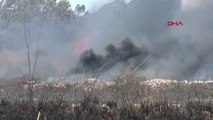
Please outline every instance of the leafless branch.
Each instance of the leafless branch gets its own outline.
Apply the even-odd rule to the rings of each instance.
[[[38,44],[40,37],[38,33],[38,37],[36,43],[37,41],[36,46],[36,54],[34,63],[33,68],[32,78],[34,78],[35,73],[38,59],[40,54],[38,51]]]

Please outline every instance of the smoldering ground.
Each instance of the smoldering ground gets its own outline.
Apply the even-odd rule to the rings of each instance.
[[[133,0],[127,4],[127,3],[120,1],[116,1],[103,5],[99,11],[92,13],[88,15],[79,17],[68,24],[62,22],[56,25],[45,22],[38,26],[36,22],[32,28],[32,39],[36,40],[37,32],[40,31],[40,35],[39,48],[43,50],[45,54],[40,57],[37,73],[42,73],[46,75],[58,75],[72,72],[68,75],[73,75],[73,73],[101,72],[101,74],[113,73],[122,72],[128,69],[134,68],[145,60],[145,63],[137,70],[142,74],[148,77],[157,77],[164,78],[171,77],[178,79],[191,79],[196,76],[200,76],[204,73],[211,75],[213,68],[212,61],[213,57],[211,53],[213,47],[212,42],[212,28],[211,23],[213,16],[209,14],[212,10],[213,3],[209,0],[205,0],[205,1],[196,6],[185,9],[182,9],[182,0],[176,0],[170,1],[166,0]],[[7,49],[1,50],[1,54],[6,51],[10,51],[18,57],[12,57],[9,62],[3,57],[1,57],[1,68],[2,74],[7,72],[9,64],[13,64],[12,66],[19,66],[25,74],[27,70],[24,66],[26,66],[25,53],[22,34],[20,33],[21,27],[17,25],[14,25],[1,32],[6,34],[6,39]],[[168,27],[167,22],[171,20],[183,22],[184,26],[180,27]],[[128,42],[122,41],[127,38],[129,38]]]

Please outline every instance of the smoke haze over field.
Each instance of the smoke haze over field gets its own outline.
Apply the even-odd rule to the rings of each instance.
[[[118,1],[108,3],[104,5],[97,11],[84,16],[77,17],[69,23],[63,22],[62,21],[55,24],[40,20],[34,20],[30,24],[32,45],[35,46],[39,34],[39,49],[41,52],[38,63],[37,71],[37,75],[42,76],[58,76],[62,74],[70,73],[71,76],[73,73],[97,72],[101,69],[101,73],[105,75],[113,73],[117,73],[124,72],[128,69],[132,70],[139,64],[145,60],[145,63],[138,69],[140,73],[148,77],[159,77],[164,78],[172,76],[177,79],[191,79],[196,76],[200,76],[204,73],[211,75],[213,72],[213,44],[213,23],[213,15],[210,14],[213,9],[213,2],[210,0],[206,0],[197,5],[189,6],[190,2],[184,3],[185,9],[183,6],[183,2],[179,0],[133,0],[127,4],[127,3],[117,0]],[[27,62],[26,51],[23,34],[23,24],[13,24],[5,29],[3,20],[0,20],[0,76],[6,78],[21,75],[27,73]],[[167,22],[172,20],[181,22],[185,25],[181,27],[168,27]],[[35,52],[36,49],[31,50]]]

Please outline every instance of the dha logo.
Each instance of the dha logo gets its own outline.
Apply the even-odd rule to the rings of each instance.
[[[183,23],[181,22],[172,21],[168,21],[167,25],[170,26],[183,26]]]

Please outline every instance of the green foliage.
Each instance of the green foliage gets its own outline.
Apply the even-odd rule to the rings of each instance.
[[[84,13],[85,11],[85,7],[84,5],[78,6],[76,9],[76,13],[75,11],[71,9],[71,5],[68,0],[62,0],[58,2],[55,1],[57,0],[5,0],[7,1],[3,3],[2,1],[0,4],[0,19],[1,23],[4,23],[5,27],[6,27],[11,24],[21,23],[26,22],[37,22],[37,20],[41,20],[38,22],[44,22],[44,20],[47,22],[69,22],[81,13]]]
[[[69,22],[69,21],[71,18],[73,14],[73,11],[71,10],[71,6],[69,2],[67,1],[59,1],[54,8],[53,12],[52,13],[52,17],[51,15],[52,19],[56,20]]]
[[[86,8],[85,9],[85,5],[82,5],[78,4],[75,9],[75,10],[77,13],[78,14],[84,13]]]

